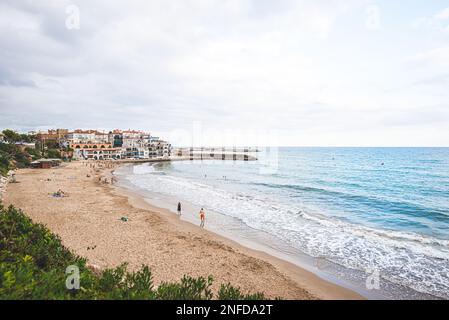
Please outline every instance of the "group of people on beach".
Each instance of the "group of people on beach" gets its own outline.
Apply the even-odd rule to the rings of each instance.
[[[200,212],[199,210],[200,223],[200,227],[203,228],[204,228],[205,220],[205,212],[203,208],[201,208]],[[180,202],[178,202],[177,209],[178,216],[181,216],[182,212],[182,207]]]
[[[105,184],[114,184],[116,181],[117,180],[113,177],[112,177],[108,179],[108,177],[99,176],[98,178],[98,182]]]
[[[83,162],[86,167],[89,166],[89,167],[94,169],[97,168],[116,168],[117,164],[113,163],[109,161],[100,161],[92,162],[86,161],[84,162]]]
[[[115,169],[117,165],[118,164],[112,163],[109,161],[98,161],[94,162],[84,161],[83,163],[85,167],[89,167],[91,170],[91,172],[85,175],[87,176],[85,177],[90,178],[92,173],[93,174],[97,174],[101,172],[101,169]],[[110,177],[110,178],[102,176],[98,176],[98,181],[99,183],[108,184],[113,184],[117,181],[114,177]]]

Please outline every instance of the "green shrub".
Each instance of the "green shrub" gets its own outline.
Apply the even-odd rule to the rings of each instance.
[[[0,174],[4,176],[6,176],[9,170],[10,162],[11,157],[6,153],[0,150]]]
[[[13,130],[9,129],[6,129],[2,131],[5,141],[13,143],[21,141],[22,137],[21,134],[20,134]]]
[[[46,150],[46,158],[59,158],[61,157],[59,149],[50,149]]]
[[[239,287],[234,287],[229,283],[225,284],[222,284],[218,292],[218,299],[221,300],[264,300],[265,298],[263,293],[247,294],[243,294],[240,289]]]
[[[43,156],[40,150],[36,148],[32,148],[28,147],[24,150],[32,157],[32,160],[36,160],[42,158]]]
[[[4,177],[8,171],[17,167],[22,168],[30,165],[31,155],[27,152],[22,150],[16,145],[12,143],[6,143],[0,142],[0,172]]]
[[[163,300],[209,300],[213,298],[212,292],[210,288],[213,282],[213,278],[210,275],[207,280],[204,277],[194,278],[188,276],[184,276],[180,283],[170,282],[165,282],[160,285],[157,290],[157,298]]]

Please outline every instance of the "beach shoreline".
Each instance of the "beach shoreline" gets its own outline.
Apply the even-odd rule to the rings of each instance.
[[[247,292],[263,291],[270,298],[281,297],[287,299],[365,299],[355,292],[327,281],[296,265],[263,252],[246,247],[232,240],[207,230],[203,230],[190,222],[181,220],[169,210],[153,206],[142,197],[120,186],[100,182],[103,178],[111,179],[114,167],[95,169],[81,162],[73,162],[54,169],[19,169],[16,174],[18,182],[9,187],[4,200],[4,204],[12,204],[21,209],[36,222],[44,223],[51,230],[60,236],[64,244],[76,253],[88,259],[89,264],[100,269],[111,267],[127,262],[132,270],[146,264],[152,269],[156,283],[178,280],[185,274],[193,276],[207,276],[211,274],[214,278],[214,290],[219,284],[229,282]],[[59,189],[65,190],[69,197],[57,199],[47,195]],[[125,222],[119,219],[125,215],[129,220]]]

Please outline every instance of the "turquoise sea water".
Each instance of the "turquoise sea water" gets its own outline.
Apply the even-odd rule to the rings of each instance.
[[[313,257],[318,257],[350,270],[363,272],[377,270],[382,281],[438,297],[449,298],[449,148],[279,148],[276,169],[268,173],[261,170],[265,165],[260,162],[187,161],[136,166],[126,177],[129,182],[148,191],[157,192],[236,219],[249,228],[269,234],[285,245]]]

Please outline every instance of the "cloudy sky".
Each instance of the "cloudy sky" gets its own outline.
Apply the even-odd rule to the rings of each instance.
[[[0,0],[0,128],[12,128],[22,131],[55,128],[145,129],[169,138],[176,144],[188,144],[187,136],[200,131],[203,138],[202,144],[224,144],[220,139],[240,136],[238,144],[265,144],[316,146],[449,146],[449,1],[396,0],[392,1],[348,0],[344,1],[258,0],[168,0],[116,1]]]

